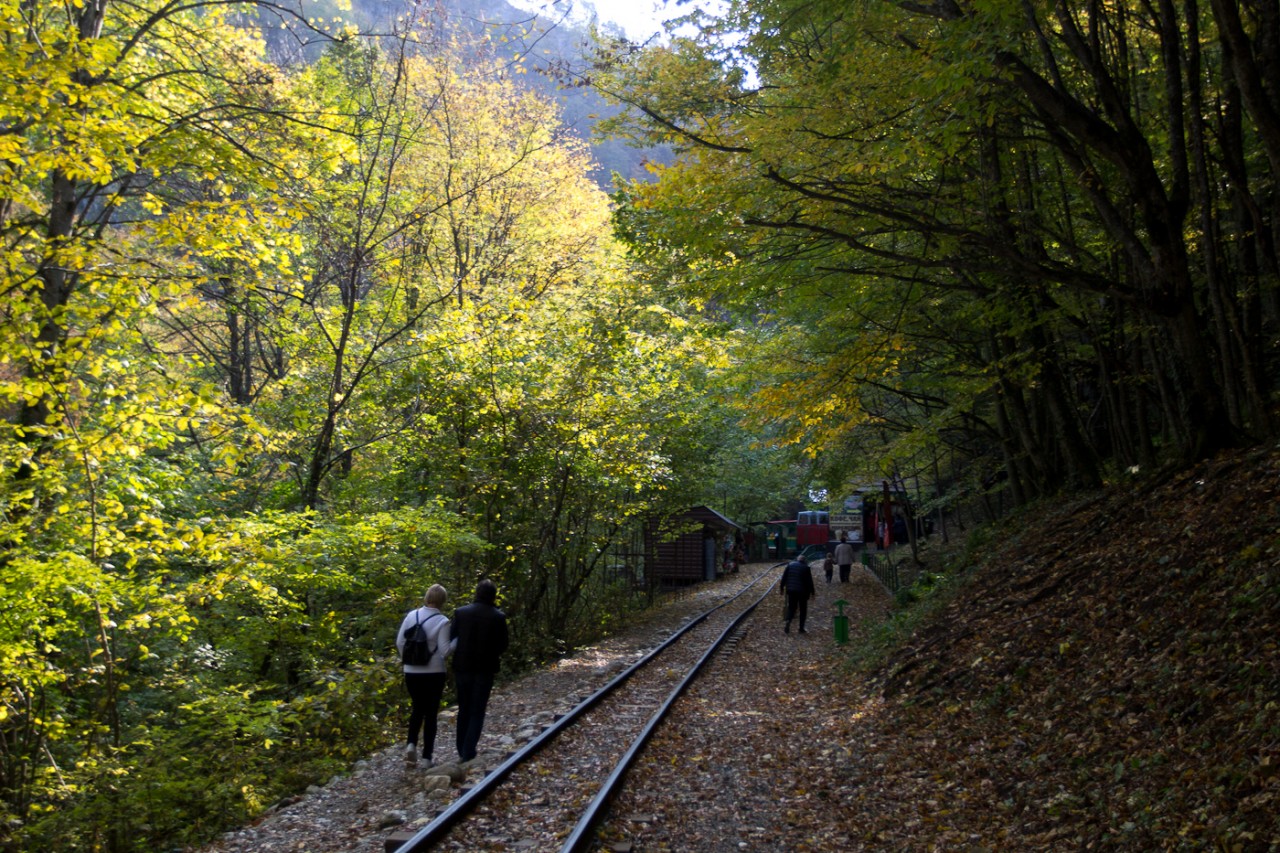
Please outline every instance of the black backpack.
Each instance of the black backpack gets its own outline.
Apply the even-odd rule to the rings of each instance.
[[[420,618],[415,624],[406,629],[404,633],[404,643],[402,653],[402,661],[403,665],[422,666],[428,665],[438,649],[431,648],[429,637],[423,623]],[[427,621],[427,625],[433,619],[443,614],[435,613]]]

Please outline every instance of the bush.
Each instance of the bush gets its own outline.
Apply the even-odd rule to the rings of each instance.
[[[322,782],[387,741],[387,720],[400,705],[398,672],[391,660],[354,667],[321,680],[305,694],[289,701],[254,698],[249,690],[224,690],[181,705],[173,717],[131,733],[131,744],[104,757],[85,757],[63,772],[77,779],[63,802],[19,831],[19,849],[129,853],[177,848],[205,843],[221,832],[243,824],[285,796]]]
[[[887,619],[865,620],[849,650],[848,665],[856,671],[867,672],[875,669],[914,632],[917,626],[950,601],[957,586],[954,576],[928,574],[919,579],[913,586],[900,592],[895,602],[895,608]]]

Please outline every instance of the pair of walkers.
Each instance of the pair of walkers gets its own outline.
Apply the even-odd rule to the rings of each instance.
[[[435,584],[426,591],[423,606],[406,613],[397,634],[397,647],[403,657],[408,633],[420,625],[426,635],[428,648],[435,651],[425,663],[403,663],[404,682],[411,704],[405,760],[417,764],[421,731],[421,756],[431,765],[437,732],[437,717],[446,682],[446,659],[452,656],[458,703],[456,746],[460,761],[475,759],[489,700],[501,655],[506,651],[509,639],[505,614],[496,606],[497,590],[492,581],[486,579],[477,584],[474,602],[456,610],[452,622],[441,612],[448,595],[443,585]]]
[[[852,543],[848,541],[847,534],[842,532],[839,543],[835,546],[834,551],[825,557],[823,567],[827,584],[832,582],[834,569],[839,566],[840,583],[847,583],[850,579],[852,567],[857,558],[857,551]]]

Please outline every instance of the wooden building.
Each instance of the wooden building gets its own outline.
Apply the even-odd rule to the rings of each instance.
[[[696,506],[680,514],[663,519],[654,519],[646,526],[645,549],[650,583],[656,586],[681,586],[715,579],[723,567],[723,546],[726,538],[737,534],[744,528],[706,506]]]

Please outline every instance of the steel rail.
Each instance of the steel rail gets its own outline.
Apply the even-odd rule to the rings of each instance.
[[[699,675],[711,658],[737,629],[740,624],[774,591],[771,583],[756,601],[732,621],[673,689],[666,700],[657,710],[620,760],[591,803],[584,812],[574,830],[561,848],[561,853],[579,853],[586,850],[594,841],[595,832],[609,805],[631,767],[635,762],[659,725],[672,709],[676,701]]]
[[[440,840],[460,821],[494,791],[513,770],[540,751],[582,716],[682,637],[717,611],[742,597],[763,578],[784,564],[768,567],[737,593],[691,620],[659,645],[562,716],[535,738],[514,752],[414,835],[397,848],[397,853],[423,853]],[[759,600],[744,613],[750,613],[759,604]],[[771,583],[765,594],[773,588]],[[741,615],[734,624],[741,622]]]

